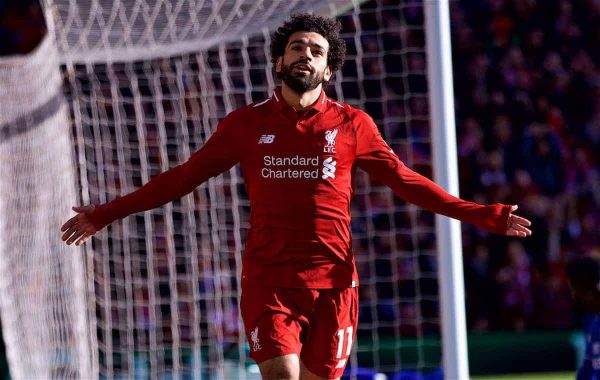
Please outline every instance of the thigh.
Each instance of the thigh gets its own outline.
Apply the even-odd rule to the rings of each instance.
[[[308,323],[308,319],[296,310],[296,294],[288,289],[270,288],[243,288],[242,293],[240,307],[248,341],[250,346],[250,357],[258,363],[292,354],[299,355],[302,347],[302,338]]]
[[[311,373],[323,378],[332,379],[341,377],[351,352],[355,337],[358,320],[358,292],[356,287],[346,289],[329,289],[320,291],[320,295],[315,301],[313,314],[310,323],[310,327],[300,355],[301,361]]]
[[[300,380],[339,380],[340,378],[341,377],[336,377],[332,379],[322,377],[315,374],[309,371],[305,365],[301,362],[300,363]]]
[[[262,380],[298,380],[300,376],[299,356],[295,354],[288,354],[263,361],[259,365]]]

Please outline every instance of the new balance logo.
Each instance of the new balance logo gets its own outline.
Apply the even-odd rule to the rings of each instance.
[[[252,346],[252,350],[255,352],[261,350],[262,347],[261,347],[258,336],[258,327],[256,327],[251,333]]]
[[[263,135],[259,138],[258,143],[259,144],[269,144],[273,143],[274,139],[275,139],[275,135]]]
[[[333,161],[333,157],[327,157],[323,162],[322,175],[322,179],[333,178],[335,178],[335,174],[337,161]]]

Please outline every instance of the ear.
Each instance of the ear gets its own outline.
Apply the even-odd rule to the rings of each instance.
[[[283,59],[283,57],[281,56],[277,58],[275,62],[275,72],[280,74],[282,65]]]
[[[324,79],[325,81],[329,81],[333,74],[331,69],[330,66],[327,66],[324,72]]]

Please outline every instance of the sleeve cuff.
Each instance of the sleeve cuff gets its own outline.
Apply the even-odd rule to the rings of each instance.
[[[481,226],[484,229],[490,232],[497,234],[505,235],[507,229],[509,216],[511,212],[511,205],[506,205],[498,203],[490,206],[493,208],[492,215],[489,216],[488,222]]]
[[[116,219],[112,214],[112,208],[109,203],[105,203],[107,204],[95,205],[94,212],[90,216],[90,220],[93,225],[98,232]]]

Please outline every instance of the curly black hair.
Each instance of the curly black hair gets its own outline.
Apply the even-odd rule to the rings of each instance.
[[[338,20],[334,19],[306,13],[291,14],[291,18],[284,22],[273,34],[270,47],[273,65],[278,58],[283,56],[290,36],[297,32],[314,32],[319,34],[325,38],[329,44],[329,48],[327,56],[327,61],[332,73],[334,73],[341,68],[344,62],[346,53],[346,47],[345,42],[340,36],[341,24]]]

